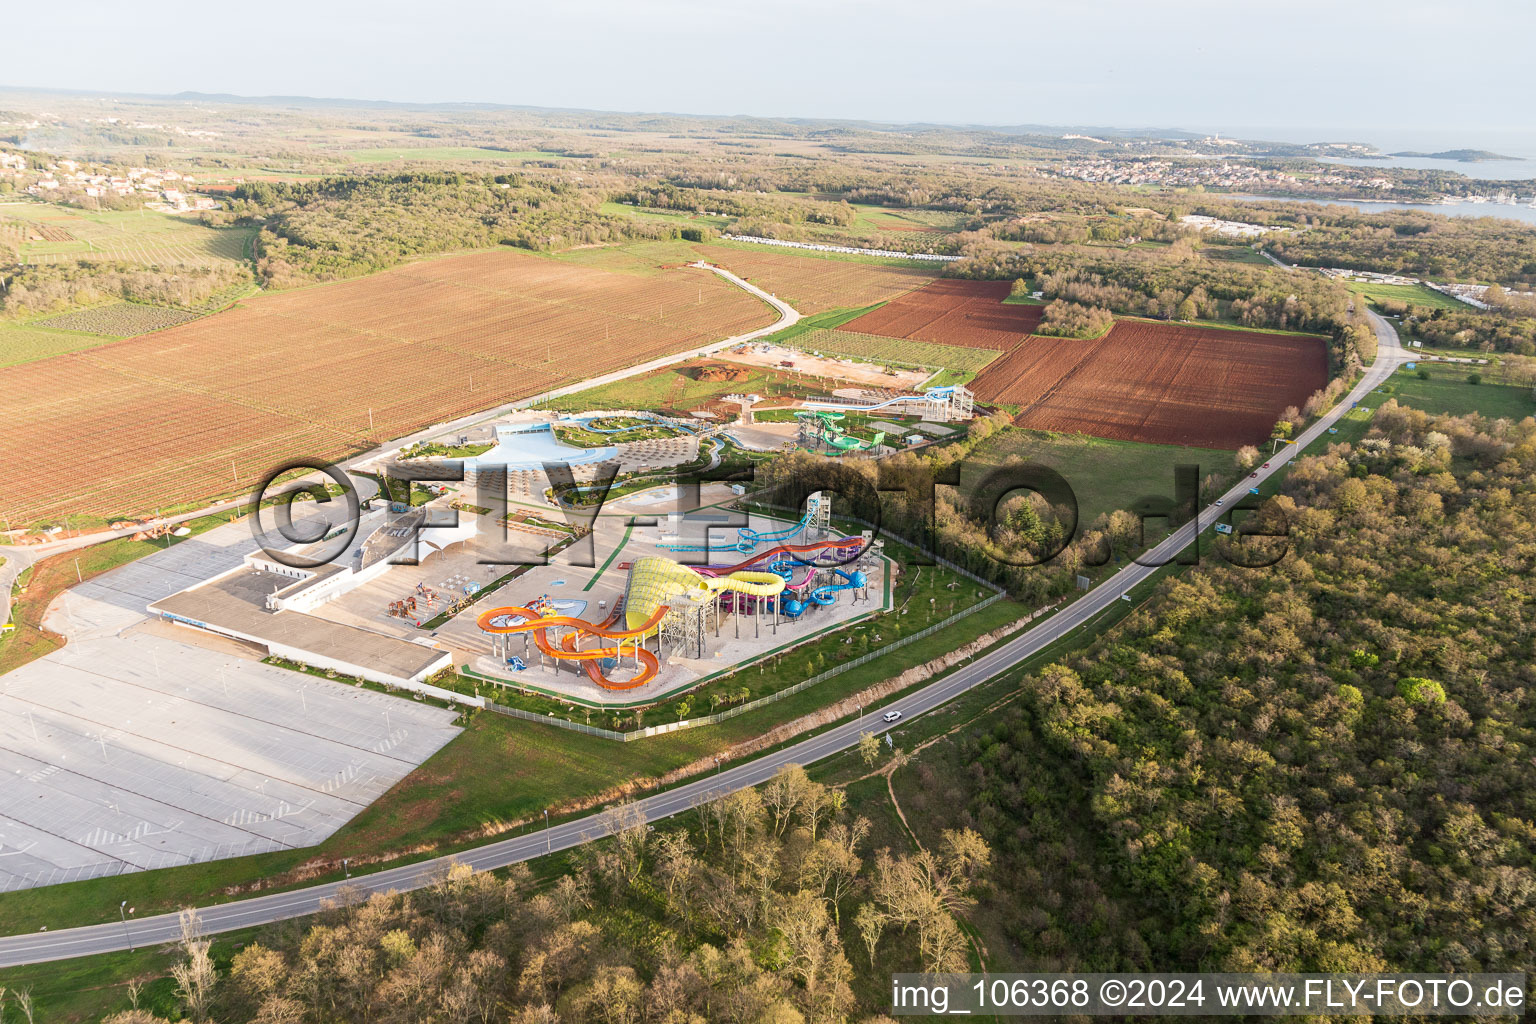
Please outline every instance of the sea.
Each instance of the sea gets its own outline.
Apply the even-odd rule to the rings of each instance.
[[[1470,162],[1419,157],[1389,157],[1385,159],[1370,159],[1346,156],[1325,158],[1328,162],[1367,167],[1397,167],[1443,170],[1485,180],[1534,183],[1518,187],[1528,200],[1536,191],[1536,130],[1472,128],[1460,129],[1376,129],[1368,126],[1350,129],[1287,127],[1224,127],[1220,133],[1231,138],[1299,143],[1348,142],[1372,145],[1383,153],[1402,152],[1440,152],[1463,149],[1488,151],[1511,159]]]
[[[1388,212],[1409,209],[1460,217],[1496,217],[1536,225],[1536,148],[1536,131],[1477,128],[1456,129],[1302,128],[1293,127],[1229,126],[1219,129],[1224,137],[1299,143],[1326,142],[1368,143],[1384,153],[1407,151],[1428,152],[1469,149],[1489,151],[1511,159],[1472,162],[1415,157],[1389,157],[1381,160],[1352,157],[1325,158],[1325,162],[1365,167],[1400,167],[1443,170],[1479,179],[1508,183],[1503,188],[1490,190],[1489,202],[1406,203],[1365,200],[1331,200],[1327,205],[1342,205],[1366,212]],[[1231,196],[1238,200],[1276,199],[1272,197]]]

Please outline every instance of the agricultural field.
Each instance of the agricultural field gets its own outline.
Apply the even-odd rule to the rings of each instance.
[[[177,326],[197,319],[197,314],[175,309],[129,302],[117,302],[32,321],[33,327],[83,332],[114,337],[129,337]]]
[[[1019,407],[1018,426],[1116,439],[1211,448],[1233,448],[1265,439],[1284,408],[1301,404],[1327,381],[1327,352],[1323,339],[1249,331],[1231,331],[1143,321],[1120,321],[1102,338],[1091,341],[1035,336],[987,367],[972,383],[978,399]]]
[[[697,257],[720,266],[787,301],[804,315],[839,308],[858,308],[897,298],[934,280],[932,270],[895,261],[867,262],[804,251],[782,250],[747,243],[693,246]]]
[[[19,258],[27,263],[85,260],[114,260],[157,266],[180,264],[205,266],[221,262],[239,262],[247,259],[255,228],[210,228],[191,215],[166,214],[148,210],[91,212],[57,205],[31,203],[8,205],[0,213],[0,220],[10,221],[20,232]]]
[[[930,283],[934,278],[930,269],[914,267],[907,262],[837,258],[836,254],[776,249],[747,243],[697,243],[667,241],[573,249],[554,254],[559,261],[618,272],[650,275],[676,265],[702,260],[719,266],[787,301],[803,314],[811,315],[835,309],[860,308],[888,300]]]
[[[1206,241],[1198,250],[1199,254],[1205,258],[1214,261],[1239,263],[1257,266],[1268,266],[1268,260],[1250,245],[1242,244],[1228,244]]]
[[[810,331],[793,338],[792,345],[802,350],[878,363],[937,370],[943,368],[974,375],[1002,354],[999,350],[957,346],[855,333],[851,331],[821,328]]]
[[[691,410],[707,407],[734,393],[755,392],[768,401],[830,395],[830,390],[845,382],[811,378],[792,372],[747,365],[718,359],[690,360],[641,375],[556,398],[539,406],[553,411],[578,412],[591,410],[640,408],[684,416]],[[729,411],[733,417],[740,407],[732,406]]]
[[[944,211],[909,209],[896,209],[866,204],[852,204],[857,212],[854,228],[862,231],[944,234],[958,230],[963,218],[960,214]]]
[[[0,370],[0,391],[8,395],[10,442],[33,459],[8,459],[0,470],[5,515],[14,523],[32,523],[69,514],[114,517],[209,499],[251,486],[273,466],[291,457],[340,458],[411,431],[770,323],[773,314],[762,302],[708,272],[683,268],[650,278],[608,274],[508,250],[413,263],[366,278],[261,296],[191,324],[84,351]]]
[[[1040,323],[1042,311],[1039,306],[1003,302],[1011,290],[1008,282],[939,279],[894,300],[838,328],[845,332],[1007,352],[1019,345]]]
[[[704,214],[688,211],[638,206],[609,200],[600,205],[599,212],[610,215],[631,217],[639,219],[665,223],[677,226],[686,225],[705,226],[718,230],[725,228],[730,221],[728,216]]]
[[[0,322],[0,368],[22,364],[109,344],[119,339],[108,336],[42,328],[30,323]]]

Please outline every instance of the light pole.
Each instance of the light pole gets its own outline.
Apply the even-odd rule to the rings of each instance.
[[[546,853],[552,852],[551,844],[551,840],[549,828],[549,813],[546,808],[543,812],[546,828],[545,827],[546,837]]]
[[[126,900],[120,901],[120,918],[124,927],[125,935],[129,945],[129,951],[133,953],[134,949],[130,931],[126,922]]]
[[[350,875],[348,867],[348,858],[343,858],[342,861],[344,872],[344,878],[350,878]]]

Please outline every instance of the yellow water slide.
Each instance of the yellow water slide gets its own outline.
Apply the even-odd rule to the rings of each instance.
[[[738,571],[722,577],[709,577],[670,559],[653,556],[637,559],[631,566],[625,594],[624,609],[627,625],[633,630],[653,621],[655,610],[674,598],[681,597],[700,603],[712,600],[720,591],[732,591],[760,598],[774,597],[785,589],[785,582],[778,574],[756,571]]]

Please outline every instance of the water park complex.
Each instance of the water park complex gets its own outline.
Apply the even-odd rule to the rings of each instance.
[[[446,669],[493,701],[501,694],[537,695],[588,709],[647,707],[890,609],[894,569],[871,532],[836,524],[833,493],[814,493],[798,510],[759,506],[740,484],[710,483],[680,488],[673,478],[731,457],[763,457],[797,448],[831,457],[866,457],[898,450],[904,424],[874,419],[917,420],[932,433],[907,427],[915,441],[937,441],[971,415],[971,395],[960,386],[894,394],[845,393],[799,402],[786,417],[752,417],[758,395],[731,395],[741,415],[681,417],[644,410],[605,410],[565,414],[529,408],[388,453],[377,468],[460,459],[463,480],[414,486],[372,502],[348,551],[316,568],[295,568],[262,552],[246,555],[238,566],[149,605],[160,618],[261,648],[266,654],[319,669],[431,693]],[[600,511],[578,514],[599,479],[611,482]],[[504,505],[486,498],[488,480],[506,497]],[[858,434],[843,425],[857,416]]]

